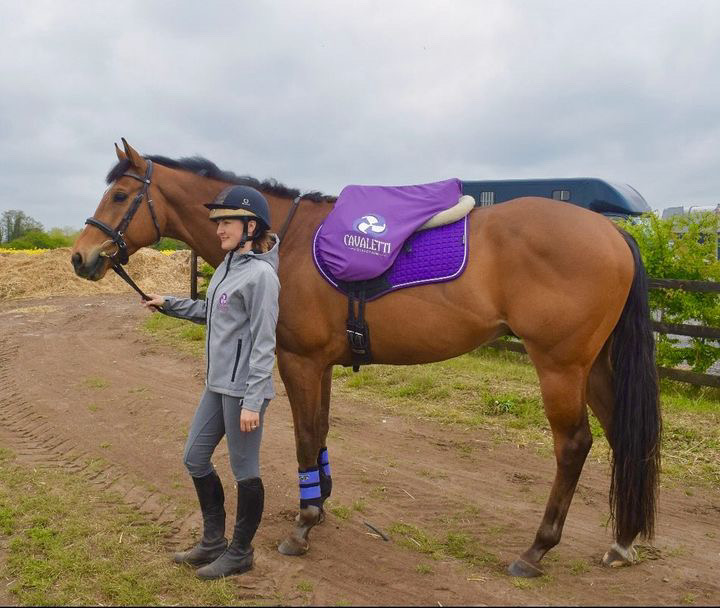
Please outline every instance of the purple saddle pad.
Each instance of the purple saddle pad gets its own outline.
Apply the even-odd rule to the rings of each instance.
[[[391,268],[379,277],[363,283],[368,301],[375,299],[394,290],[455,279],[461,275],[466,266],[468,257],[467,217],[450,224],[417,232],[404,243]],[[321,275],[333,286],[345,294],[356,291],[358,283],[342,281],[334,276],[324,257],[324,252],[317,247],[317,238],[320,232],[320,227],[315,235],[313,246],[314,261]]]
[[[404,243],[420,226],[437,213],[454,206],[462,195],[461,183],[457,178],[421,185],[394,187],[348,185],[343,189],[334,207],[315,235],[314,248],[318,251],[331,275],[342,281],[355,281],[368,280],[379,276],[389,269],[401,251]]]

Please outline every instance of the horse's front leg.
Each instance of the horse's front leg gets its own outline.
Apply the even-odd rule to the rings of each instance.
[[[300,494],[300,510],[291,534],[279,545],[278,550],[285,555],[302,555],[309,549],[308,536],[311,528],[322,521],[323,515],[322,505],[330,491],[323,492],[325,479],[321,480],[322,465],[319,460],[323,450],[328,428],[328,409],[322,407],[323,398],[323,380],[329,382],[327,366],[313,359],[278,350],[278,367],[288,394],[293,416],[298,466],[298,475]],[[329,389],[326,397],[329,405]]]

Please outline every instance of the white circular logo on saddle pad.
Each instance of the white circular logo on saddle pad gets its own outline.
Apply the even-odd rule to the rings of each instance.
[[[353,225],[354,229],[364,234],[383,234],[387,228],[385,220],[381,216],[374,214],[368,214],[356,220]]]

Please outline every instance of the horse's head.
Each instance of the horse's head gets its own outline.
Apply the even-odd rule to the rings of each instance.
[[[161,237],[165,219],[164,207],[162,195],[157,187],[152,185],[153,164],[138,153],[123,139],[124,151],[115,145],[119,162],[108,176],[108,186],[93,216],[86,221],[86,226],[77,239],[72,249],[71,260],[77,276],[93,280],[101,280],[114,261],[124,264],[129,256],[140,248],[154,243]]]

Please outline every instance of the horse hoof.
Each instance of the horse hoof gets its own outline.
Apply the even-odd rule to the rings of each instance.
[[[516,577],[531,578],[541,576],[543,573],[540,568],[518,557],[508,568],[508,570],[511,575]]]
[[[278,546],[278,550],[281,554],[289,556],[299,556],[305,554],[309,548],[307,541],[299,541],[292,537],[285,540]]]
[[[615,543],[611,549],[606,552],[602,560],[602,565],[611,568],[617,568],[629,566],[633,564],[637,557],[636,550],[633,548],[626,550]]]

